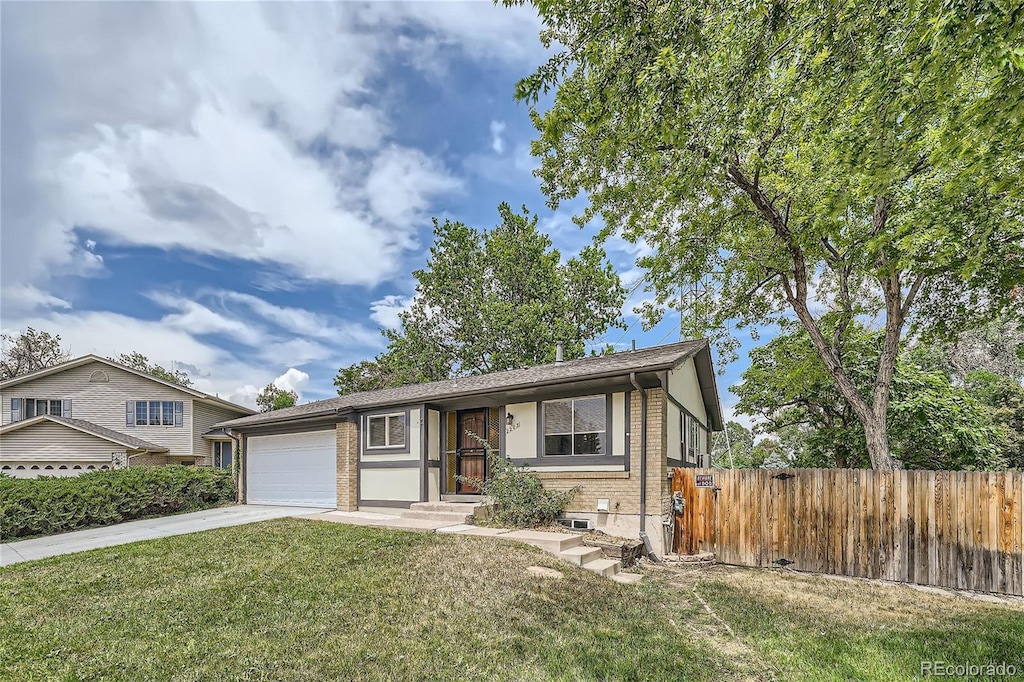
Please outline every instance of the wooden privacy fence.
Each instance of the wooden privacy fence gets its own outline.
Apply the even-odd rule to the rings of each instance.
[[[760,567],[784,566],[792,569],[1024,596],[1024,474],[1017,472],[892,471],[812,469],[734,470],[674,468],[671,490],[683,496],[683,511],[675,516],[674,550],[683,554],[714,552],[721,563]]]

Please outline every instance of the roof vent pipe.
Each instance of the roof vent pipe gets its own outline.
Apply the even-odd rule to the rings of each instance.
[[[634,351],[636,350],[636,341],[637,340],[633,339],[631,341],[631,350]]]
[[[556,347],[555,362],[558,363],[563,362],[564,358],[563,342],[561,341],[556,342]]]

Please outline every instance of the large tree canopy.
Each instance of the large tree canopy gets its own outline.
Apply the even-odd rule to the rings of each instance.
[[[543,162],[538,172],[552,206],[586,192],[591,204],[577,219],[583,225],[600,213],[607,230],[654,246],[655,254],[642,260],[657,298],[647,312],[652,320],[677,298],[680,283],[707,279],[712,292],[688,320],[721,341],[730,321],[741,326],[794,317],[806,328],[812,347],[864,429],[873,467],[893,468],[885,425],[897,352],[908,327],[951,333],[1022,303],[1024,276],[1024,214],[1021,175],[1024,152],[1024,25],[1016,2],[961,3],[849,0],[828,4],[814,2],[694,3],[652,0],[634,3],[533,0],[545,24],[541,41],[557,50],[548,63],[518,84],[517,97],[533,103],[554,89],[554,103],[545,111],[531,110],[540,135],[532,150]],[[862,393],[853,381],[843,328],[860,315],[873,316],[885,334],[869,390]],[[823,331],[815,300],[840,313],[832,335]]]
[[[549,238],[537,230],[537,216],[513,211],[506,203],[498,207],[501,223],[492,230],[479,230],[458,222],[434,222],[434,241],[426,268],[413,273],[417,281],[416,296],[410,308],[401,314],[401,328],[387,331],[388,350],[373,361],[365,361],[341,369],[335,381],[339,394],[516,368],[554,361],[557,342],[562,342],[566,360],[583,356],[588,342],[606,332],[610,326],[621,325],[620,316],[626,293],[601,247],[588,244],[577,256],[564,260]]]
[[[760,418],[763,432],[775,435],[786,452],[785,461],[792,466],[839,467],[862,467],[870,464],[863,430],[813,349],[807,332],[798,326],[750,352],[751,364],[742,376],[742,382],[730,389],[740,397],[736,411]],[[888,426],[893,455],[907,468],[948,469],[998,469],[1015,462],[1009,450],[1015,435],[1000,424],[1012,421],[1013,414],[998,415],[989,405],[996,396],[1006,395],[1006,388],[994,380],[986,383],[986,396],[953,384],[944,372],[919,366],[914,360],[915,353],[902,353],[894,374]],[[884,340],[882,331],[870,332],[855,322],[847,330],[851,377],[862,392],[869,390]]]
[[[70,353],[62,347],[60,335],[52,335],[44,331],[38,331],[30,327],[18,335],[6,334],[0,335],[0,344],[2,344],[2,358],[0,358],[0,380],[6,380],[65,362],[71,358]]]

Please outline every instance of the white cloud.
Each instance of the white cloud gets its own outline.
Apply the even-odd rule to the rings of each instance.
[[[152,292],[146,296],[160,306],[178,311],[163,317],[160,322],[168,328],[180,330],[191,335],[224,334],[235,340],[256,347],[264,342],[265,336],[260,329],[244,321],[216,312],[197,302],[166,293]]]
[[[3,294],[4,306],[9,306],[17,309],[28,310],[38,308],[63,308],[68,309],[72,307],[69,301],[49,294],[34,286],[22,283],[4,284],[4,290]]]
[[[371,307],[372,312],[370,317],[379,324],[386,328],[394,329],[400,327],[400,315],[411,307],[413,300],[411,297],[407,297],[396,295],[388,295],[382,299],[372,302]]]
[[[446,171],[419,151],[392,146],[381,151],[372,164],[365,184],[370,206],[378,217],[395,227],[407,226],[419,218],[427,206],[429,196],[453,191],[460,187],[461,183],[448,175]],[[409,246],[409,241],[401,244]]]
[[[362,346],[377,347],[381,342],[380,336],[376,331],[355,323],[328,319],[325,315],[298,308],[277,306],[253,295],[221,290],[211,293],[223,302],[239,302],[264,319],[273,323],[291,334],[329,339],[336,344],[354,344]]]
[[[434,199],[460,186],[441,163],[416,149],[389,143],[388,102],[371,86],[400,26],[423,25],[457,43],[464,38],[479,46],[468,17],[449,26],[444,23],[462,11],[400,6],[380,9],[320,3],[286,5],[141,3],[125,7],[88,3],[60,7],[41,3],[8,8],[4,43],[3,286],[5,303],[32,304],[33,298],[9,296],[15,283],[44,290],[53,275],[94,273],[103,266],[93,240],[81,245],[72,230],[80,225],[102,234],[109,243],[184,249],[275,265],[292,277],[371,285],[393,274]],[[468,13],[508,18],[523,14],[481,6]]]
[[[287,391],[294,391],[301,400],[303,388],[304,390],[309,382],[309,374],[295,368],[289,368],[286,372],[278,377],[273,381],[273,385],[280,389]]]
[[[507,125],[504,122],[492,120],[489,127],[491,136],[491,147],[494,152],[500,154],[504,151],[504,141],[502,137]]]

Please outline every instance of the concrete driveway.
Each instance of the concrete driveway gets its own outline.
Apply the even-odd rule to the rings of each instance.
[[[120,523],[115,525],[14,542],[0,545],[0,567],[26,561],[174,535],[178,535],[290,516],[314,514],[324,509],[301,507],[238,505],[158,518]]]

